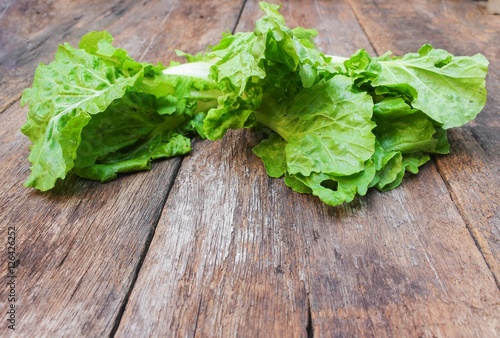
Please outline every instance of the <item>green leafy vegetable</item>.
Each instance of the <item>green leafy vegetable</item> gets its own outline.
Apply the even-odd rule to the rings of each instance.
[[[32,88],[25,89],[21,103],[29,106],[28,119],[21,131],[33,142],[29,159],[33,166],[26,185],[44,191],[54,187],[58,179],[64,179],[70,170],[82,177],[105,182],[116,178],[119,173],[149,169],[152,160],[187,154],[193,137],[220,139],[228,129],[251,128],[267,135],[253,150],[262,160],[269,176],[284,179],[285,184],[297,192],[316,195],[325,203],[333,206],[352,201],[358,195],[364,195],[373,187],[382,191],[398,187],[407,171],[416,174],[420,166],[430,160],[430,155],[449,153],[446,129],[460,126],[475,118],[486,103],[485,79],[489,62],[480,54],[471,57],[457,56],[425,44],[418,52],[396,57],[389,53],[376,58],[361,49],[349,58],[325,55],[314,45],[315,29],[288,28],[278,6],[262,2],[263,17],[256,22],[254,31],[223,35],[220,42],[203,53],[191,55],[178,52],[187,58],[186,63],[167,66],[136,62],[124,50],[113,47],[111,34],[104,32],[91,32],[83,37],[78,49],[66,44],[59,47],[53,63],[38,66]]]
[[[148,169],[152,159],[181,155],[190,152],[190,139],[185,136],[196,132],[197,101],[210,102],[215,105],[219,94],[217,86],[210,81],[191,76],[166,75],[161,71],[166,67],[136,62],[122,49],[116,49],[111,45],[112,37],[108,32],[92,32],[82,37],[79,50],[67,44],[59,47],[54,62],[48,65],[41,64],[37,69],[32,87],[24,91],[21,103],[29,105],[28,119],[21,131],[33,142],[29,159],[32,163],[31,174],[25,185],[44,191],[53,188],[58,178],[64,179],[72,168],[80,176],[105,182],[117,177],[117,173]]]

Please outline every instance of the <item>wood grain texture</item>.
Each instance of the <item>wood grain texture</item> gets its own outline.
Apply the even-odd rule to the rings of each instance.
[[[406,3],[402,5],[388,1],[350,1],[359,20],[378,53],[390,50],[397,54],[413,52],[423,43],[430,43],[437,48],[443,48],[457,55],[472,55],[479,52],[487,57],[490,63],[487,80],[488,100],[485,108],[476,119],[464,127],[450,131],[451,154],[436,159],[439,172],[443,177],[470,231],[494,275],[497,283],[500,287],[500,197],[498,193],[500,169],[500,102],[497,94],[500,90],[500,21],[498,16],[483,14],[480,3],[472,1],[452,1],[436,2],[420,0]]]
[[[282,0],[282,12],[290,26],[316,27],[319,31],[318,44],[327,53],[346,57],[361,47],[372,53],[408,53],[427,41],[458,54],[484,53],[491,60],[488,105],[475,122],[449,133],[453,153],[430,161],[417,176],[408,177],[398,189],[384,193],[373,191],[351,203],[335,208],[324,206],[317,198],[292,192],[281,180],[268,178],[261,161],[250,151],[262,137],[248,130],[230,131],[220,142],[196,141],[191,155],[154,163],[153,171],[124,176],[106,185],[70,177],[48,193],[38,193],[21,187],[29,172],[27,140],[19,131],[27,112],[17,104],[22,90],[29,84],[38,61],[50,62],[57,45],[66,40],[74,45],[89,30],[108,29],[115,37],[115,44],[128,50],[134,58],[155,63],[176,59],[174,48],[194,53],[218,41],[222,31],[253,31],[254,22],[261,15],[257,1],[168,0],[146,1],[4,1],[0,5],[0,207],[0,228],[17,227],[18,271],[18,327],[14,335],[4,324],[0,325],[0,336],[41,337],[144,337],[496,337],[500,331],[499,258],[499,150],[498,113],[500,89],[498,19],[482,15],[475,1],[415,1],[410,2],[302,0]],[[0,288],[0,312],[6,313],[7,288]],[[6,273],[1,273],[1,282],[6,286]]]
[[[325,216],[312,214],[308,217],[318,219],[318,223],[314,228],[318,235],[308,238],[311,245],[309,267],[315,267],[310,274],[312,318],[315,332],[319,336],[434,336],[493,337],[497,331],[498,291],[491,274],[471,238],[460,215],[451,200],[443,183],[433,166],[426,166],[418,176],[409,178],[401,188],[387,193],[372,193],[356,209],[344,208],[327,213],[337,221],[332,224],[320,225]]]
[[[286,188],[282,182],[265,177],[262,165],[249,150],[258,142],[258,136],[247,132],[232,132],[218,143],[198,143],[193,154],[184,160],[147,255],[117,332],[117,336],[134,336],[141,332],[156,336],[298,336],[438,336],[493,337],[498,331],[499,294],[492,273],[478,249],[435,166],[430,162],[417,177],[412,177],[400,188],[384,194],[374,192],[350,204],[336,208],[325,207],[313,197],[299,195]],[[346,1],[285,2],[282,11],[290,25],[317,26],[328,36],[321,41],[323,48],[345,55],[359,48],[371,48]],[[260,14],[256,3],[248,0],[236,31],[253,30],[253,22]],[[148,291],[158,286],[157,293]]]
[[[251,151],[250,143],[256,140],[250,133],[229,133],[222,141],[198,143],[191,156],[186,158],[166,205],[145,262],[117,332],[118,337],[136,336],[142,332],[149,336],[209,336],[230,337],[252,335],[259,336],[306,335],[307,305],[304,255],[305,245],[298,240],[302,238],[300,226],[290,217],[296,195],[291,194],[279,181],[269,179]],[[148,290],[154,286],[158,291],[153,296]],[[283,227],[284,219],[291,222]]]
[[[38,193],[23,187],[22,182],[27,176],[28,167],[26,160],[28,153],[28,142],[19,133],[21,115],[18,107],[12,107],[0,116],[0,134],[2,166],[2,193],[0,197],[0,223],[3,230],[12,225],[17,229],[16,247],[19,263],[17,275],[18,312],[17,329],[24,336],[103,336],[110,332],[127,294],[156,223],[171,181],[176,171],[179,160],[160,163],[156,166],[157,176],[139,172],[136,177],[128,176],[104,186],[72,177],[48,193]],[[0,295],[2,302],[2,312],[6,312],[7,288],[1,288]],[[12,333],[5,325],[0,325],[0,336],[5,337]],[[7,283],[6,275],[2,274],[2,285]]]
[[[2,188],[0,199],[0,223],[3,229],[14,224],[18,231],[17,247],[21,249],[19,253],[18,294],[22,295],[17,303],[20,313],[18,317],[18,331],[27,336],[106,336],[112,332],[148,245],[166,197],[180,164],[180,158],[159,162],[154,165],[154,174],[148,172],[126,176],[114,182],[104,185],[71,177],[58,185],[54,191],[42,194],[26,189],[21,185],[28,175],[29,165],[27,161],[29,141],[18,131],[25,120],[25,110],[14,104],[0,115],[0,129]],[[190,13],[183,7],[190,1],[152,1],[141,3],[118,3],[103,11],[98,4],[87,3],[93,11],[85,17],[78,28],[66,27],[65,20],[41,23],[40,34],[54,34],[73,43],[90,29],[109,29],[115,36],[117,45],[129,40],[140,30],[145,38],[144,44],[136,44],[128,50],[133,57],[147,59],[155,63],[161,60],[152,46],[165,31],[178,29],[188,21]],[[208,32],[222,32],[227,25],[234,25],[239,12],[235,11],[234,15],[225,15],[226,20],[205,21]],[[66,11],[64,17],[78,16],[83,9],[73,4],[54,3],[50,6]],[[56,50],[52,41],[32,50],[48,61]],[[173,46],[181,44],[182,35],[171,34],[164,57],[174,56]],[[27,85],[21,74],[6,85],[9,89],[18,93]],[[27,69],[33,70],[39,62],[37,58],[25,60]],[[7,304],[7,289],[1,289],[2,310]],[[204,48],[204,41],[191,41],[192,48]],[[0,336],[11,334],[6,325],[1,325]],[[23,11],[15,15],[23,18]]]
[[[58,45],[65,42],[76,45],[82,35],[91,30],[100,30],[106,27],[119,18],[133,6],[134,1],[112,1],[84,0],[64,2],[57,0],[40,1],[24,0],[5,1],[0,9],[0,85],[2,89],[0,93],[0,112],[19,100],[23,89],[31,84],[35,68],[41,62],[47,63],[53,60],[53,55]]]
[[[156,165],[157,177],[142,172],[135,177],[129,176],[105,186],[80,180],[73,177],[50,193],[42,194],[25,189],[21,184],[27,176],[28,166],[26,162],[28,144],[18,131],[22,115],[17,107],[13,106],[0,117],[1,124],[2,190],[0,198],[0,222],[3,231],[9,225],[17,228],[17,243],[19,264],[17,278],[18,307],[17,332],[21,332],[20,336],[103,336],[111,331],[125,299],[148,241],[152,234],[167,192],[180,160],[169,161]],[[4,324],[0,328],[0,336],[5,337],[12,332]],[[6,305],[6,289],[1,288],[2,311]],[[2,278],[4,286],[7,281]]]

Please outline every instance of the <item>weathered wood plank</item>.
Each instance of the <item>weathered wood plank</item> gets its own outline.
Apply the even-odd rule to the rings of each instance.
[[[313,325],[315,336],[414,336],[493,337],[497,331],[498,291],[491,275],[468,232],[443,183],[433,166],[426,166],[417,177],[409,177],[402,187],[387,193],[371,193],[354,208],[348,207],[335,210],[325,210],[323,215],[310,212],[305,216],[312,220],[311,231],[305,231],[309,249],[309,278]],[[326,216],[333,220],[331,224],[323,224]]]
[[[24,336],[61,336],[70,334],[100,336],[110,332],[128,289],[134,278],[136,266],[142,256],[168,189],[168,184],[176,170],[178,162],[162,163],[164,177],[141,175],[134,179],[130,177],[102,187],[98,184],[71,179],[51,193],[41,194],[23,188],[21,184],[27,175],[28,142],[18,131],[24,119],[24,111],[12,105],[0,118],[1,129],[2,187],[0,202],[1,213],[0,222],[2,229],[8,225],[17,227],[17,242],[19,265],[17,277],[18,308],[17,329]],[[0,336],[8,336],[7,326],[1,325]],[[7,298],[2,287],[1,297],[3,311]]]
[[[351,1],[354,10],[374,46],[379,54],[391,49],[396,55],[414,51],[425,43],[431,43],[437,48],[443,48],[457,55],[470,55],[481,53],[487,57],[490,62],[487,80],[488,102],[484,110],[475,120],[462,128],[450,131],[451,154],[437,159],[438,170],[448,185],[454,201],[458,206],[467,226],[495,276],[498,285],[500,286],[500,209],[499,181],[500,153],[499,97],[500,87],[500,21],[498,16],[484,14],[480,7],[480,3],[471,1],[452,1],[436,2],[420,0],[402,4],[386,1]]]
[[[185,158],[163,213],[117,332],[117,336],[151,335],[184,336],[344,336],[491,336],[498,332],[498,292],[494,279],[433,163],[428,164],[418,176],[410,178],[398,189],[383,194],[375,192],[350,204],[337,208],[325,207],[315,197],[295,194],[280,181],[266,177],[263,166],[250,150],[258,141],[258,136],[248,131],[236,131],[216,143],[198,142],[192,155]],[[320,46],[330,54],[348,55],[360,47],[373,52],[347,1],[297,1],[283,3],[283,12],[291,26],[299,25],[319,28],[321,32]],[[253,30],[253,23],[260,15],[256,1],[247,1],[236,31]]]
[[[2,166],[2,185],[0,197],[0,223],[2,230],[12,225],[17,231],[16,246],[19,263],[16,281],[18,298],[15,304],[17,308],[17,331],[24,336],[50,336],[54,337],[71,335],[102,336],[110,332],[131,284],[135,278],[136,269],[151,237],[166,195],[177,169],[178,160],[160,163],[156,167],[158,175],[143,173],[121,179],[106,185],[70,178],[50,193],[39,193],[25,188],[21,185],[27,174],[28,141],[18,132],[23,111],[13,106],[0,116],[0,134]],[[7,301],[6,288],[1,288],[2,312],[6,312]],[[6,337],[13,332],[4,325],[0,325],[0,336]],[[7,275],[2,274],[2,283],[7,283]]]
[[[18,312],[16,332],[21,332],[23,336],[105,336],[111,333],[136,276],[136,271],[146,251],[167,195],[182,159],[173,159],[156,163],[152,172],[134,174],[104,185],[71,177],[57,186],[54,191],[41,194],[21,186],[28,173],[28,140],[18,131],[25,120],[25,110],[14,104],[0,115],[0,150],[2,182],[0,194],[0,224],[2,229],[14,225],[17,230],[17,255],[20,262],[17,275]],[[65,19],[48,21],[38,26],[41,36],[49,36],[74,43],[90,29],[109,29],[115,36],[117,45],[123,46],[125,41],[132,56],[154,62],[161,61],[160,56],[174,56],[174,46],[179,46],[184,36],[174,34],[191,19],[187,6],[194,3],[187,1],[152,1],[145,3],[121,3],[104,10],[100,3],[84,8],[88,13],[70,28]],[[198,18],[200,25],[206,29],[199,36],[208,39],[208,34],[222,31],[236,22],[240,8],[234,2],[224,10],[216,10],[206,18]],[[41,59],[51,61],[56,48],[52,40],[43,45],[44,38],[34,35],[42,45],[26,47],[37,56],[22,61],[26,77]],[[75,5],[62,1],[49,3],[55,7],[64,9],[65,17],[80,17],[83,4]],[[6,82],[6,89],[19,92],[27,80],[22,79],[17,82]],[[7,288],[1,288],[0,295],[2,312],[6,313]],[[191,40],[190,48],[204,48],[204,40]],[[0,333],[2,337],[12,334],[6,325],[1,325]],[[8,12],[19,20],[24,18],[22,11]],[[168,44],[162,38],[167,31],[171,31]],[[2,273],[2,283],[7,283],[6,275]],[[165,52],[157,56],[157,50],[163,48]],[[137,39],[137,32],[141,32],[142,42]],[[17,35],[14,40],[24,38]],[[211,20],[215,15],[220,19]],[[164,45],[156,47],[155,43]]]
[[[18,270],[18,331],[24,336],[109,336],[127,300],[130,287],[135,285],[117,331],[118,336],[166,335],[233,336],[341,336],[494,336],[498,330],[498,290],[488,267],[495,273],[498,208],[498,196],[488,189],[498,187],[498,135],[497,112],[499,71],[492,71],[489,106],[475,124],[451,134],[453,154],[436,160],[439,166],[429,163],[418,176],[409,178],[399,189],[382,194],[376,192],[339,208],[324,207],[316,198],[292,193],[281,181],[268,178],[260,161],[249,151],[259,138],[248,131],[231,132],[221,142],[198,142],[192,155],[185,158],[155,233],[154,227],[180,162],[176,159],[157,163],[153,172],[127,176],[106,185],[71,178],[51,193],[39,194],[19,186],[27,175],[28,142],[19,132],[25,111],[9,103],[0,118],[0,149],[2,184],[0,192],[0,226],[17,226]],[[142,60],[167,62],[173,55],[173,47],[194,53],[216,39],[221,31],[234,28],[242,2],[230,2],[210,6],[208,1],[163,2],[121,3],[103,12],[100,3],[75,25],[65,26],[82,3],[48,2],[68,16],[36,26],[43,36],[50,28],[59,39],[75,43],[88,29],[110,29],[119,44]],[[320,45],[331,54],[348,55],[358,48],[407,52],[406,47],[426,38],[418,23],[409,23],[414,38],[405,37],[403,28],[388,34],[401,19],[395,14],[367,17],[362,6],[351,3],[364,26],[359,26],[346,1],[296,1],[285,2],[283,11],[290,24],[320,28]],[[433,2],[414,2],[418,13],[427,13],[424,32],[441,21],[451,29],[458,25],[446,15],[470,19],[472,24],[493,34],[490,27],[468,11],[452,9],[458,2],[436,10]],[[39,38],[33,27],[30,36],[41,44],[25,49],[34,56],[15,70],[25,77],[1,86],[19,95],[38,60],[50,60],[57,43]],[[247,1],[237,31],[252,29],[254,20],[260,15],[256,1]],[[477,32],[470,36],[491,60],[497,44]],[[455,44],[449,36],[427,35],[447,49],[468,51],[465,41]],[[14,17],[12,1],[0,13]],[[149,251],[136,282],[135,277],[145,252]],[[7,289],[1,288],[0,295],[3,312]],[[0,326],[0,336],[8,335],[7,326]],[[387,33],[385,40],[372,36]],[[390,3],[375,2],[382,9]],[[476,194],[465,193],[477,188]]]
[[[107,27],[134,6],[134,1],[77,1],[63,2],[56,0],[44,1],[18,0],[4,2],[0,10],[0,85],[2,89],[0,93],[0,113],[19,99],[23,89],[31,84],[35,67],[41,62],[47,63],[53,60],[53,54],[59,44],[65,42],[76,44],[81,36],[90,30],[99,30]]]
[[[304,274],[304,244],[293,238],[301,238],[299,226],[292,222],[283,227],[283,218],[292,213],[294,197],[279,181],[269,179],[250,150],[249,143],[255,140],[250,133],[231,133],[221,141],[198,143],[190,157],[186,158],[164,210],[149,252],[117,332],[118,337],[136,336],[141,333],[151,336],[216,336],[223,337],[246,336],[305,336],[307,323],[307,301]]]

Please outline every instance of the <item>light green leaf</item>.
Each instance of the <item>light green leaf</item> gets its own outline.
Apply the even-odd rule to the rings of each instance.
[[[253,152],[260,158],[261,158],[265,166],[267,174],[271,177],[277,178],[281,177],[285,174],[287,166],[286,161],[285,146],[286,148],[286,141],[281,138],[278,134],[272,133],[269,138],[260,142],[257,146],[253,148]]]
[[[379,120],[396,118],[415,113],[417,110],[412,108],[410,105],[405,102],[405,100],[400,97],[393,97],[389,96],[381,100],[374,105],[374,117]]]
[[[59,47],[54,62],[49,65],[40,65],[37,69],[32,88],[25,89],[21,103],[29,105],[28,119],[20,130],[33,141],[32,152],[29,159],[32,164],[31,173],[25,185],[45,191],[53,187],[58,178],[64,178],[72,167],[80,141],[81,130],[90,120],[90,116],[105,110],[110,103],[124,94],[128,87],[132,86],[141,75],[140,71],[128,77],[116,72],[115,67],[108,62],[79,49],[75,49],[67,44]]]
[[[372,86],[391,86],[403,84],[413,87],[418,93],[412,103],[413,108],[419,109],[441,125],[446,129],[463,125],[475,117],[482,109],[486,102],[485,76],[487,72],[488,62],[485,57],[479,54],[471,57],[454,56],[445,51],[438,49],[434,49],[429,45],[424,45],[418,53],[408,54],[400,58],[388,56],[384,56],[377,59],[377,64],[381,67],[376,70],[378,77],[371,82]]]
[[[259,3],[265,15],[256,22],[254,32],[237,33],[233,35],[225,34],[220,42],[207,53],[208,57],[220,59],[212,66],[210,77],[219,84],[224,93],[219,99],[219,106],[208,113],[205,122],[204,131],[208,138],[213,140],[221,138],[228,129],[233,129],[254,126],[254,111],[259,109],[264,93],[279,100],[286,99],[291,100],[301,88],[310,87],[324,79],[333,76],[329,69],[327,57],[315,48],[312,38],[318,34],[315,30],[299,28],[293,30],[286,26],[284,18],[279,12],[279,6],[263,2]]]
[[[287,165],[287,171],[291,174],[300,174],[307,177],[313,172],[337,175],[349,175],[363,170],[364,162],[370,158],[374,151],[375,137],[372,132],[374,124],[371,120],[373,105],[371,98],[365,93],[356,93],[352,91],[352,80],[344,76],[339,75],[324,83],[301,90],[291,102],[278,102],[271,97],[265,99],[262,106],[257,113],[257,120],[278,133],[287,143],[285,150]]]
[[[399,151],[403,153],[428,152],[434,152],[438,141],[433,136],[437,133],[431,120],[425,114],[419,113],[414,113],[403,117],[386,120],[376,120],[377,126],[373,131],[376,136],[379,143],[385,151]]]
[[[325,204],[332,206],[337,206],[344,203],[353,201],[356,195],[362,196],[366,194],[370,184],[374,178],[375,172],[375,166],[372,161],[368,161],[361,172],[347,176],[335,176],[322,173],[313,173],[309,176],[304,176],[300,174],[288,175],[284,182],[295,191],[302,193],[311,193],[315,196],[319,197]]]
[[[151,134],[147,141],[110,155],[91,165],[84,167],[75,167],[74,170],[77,175],[84,178],[106,182],[116,179],[119,173],[124,173],[151,169],[151,160],[162,158],[183,155],[191,151],[191,140],[188,138],[179,134]]]
[[[215,105],[220,92],[216,84],[208,79],[201,79],[194,77],[162,74],[164,67],[134,61],[124,50],[111,46],[112,38],[108,32],[91,32],[83,37],[78,50],[67,44],[60,46],[56,54],[55,61],[48,65],[41,64],[37,69],[33,85],[23,93],[22,104],[29,104],[28,120],[21,130],[34,143],[29,159],[32,164],[31,173],[25,185],[45,191],[53,187],[58,179],[62,179],[76,166],[75,172],[83,176],[104,181],[116,177],[116,173],[147,168],[152,159],[181,155],[191,150],[189,140],[182,135],[200,132],[203,118],[197,110],[201,106],[205,109]],[[100,169],[88,174],[90,167],[98,165]],[[104,176],[98,177],[99,171]]]

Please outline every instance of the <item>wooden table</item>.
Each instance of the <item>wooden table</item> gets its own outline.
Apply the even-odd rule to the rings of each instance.
[[[115,45],[127,49],[135,59],[157,63],[177,59],[174,49],[195,53],[218,41],[222,31],[249,31],[261,14],[256,0],[70,1],[1,0],[0,5],[0,212],[2,260],[1,317],[0,336],[30,337],[192,337],[366,337],[495,337],[500,333],[500,113],[500,17],[486,14],[484,2],[415,0],[410,2],[337,0],[282,1],[282,12],[290,26],[313,27],[319,29],[318,45],[329,54],[348,56],[361,47],[374,54],[415,52],[425,42],[459,55],[484,54],[490,61],[488,104],[475,121],[450,132],[451,155],[435,157],[416,176],[408,177],[398,189],[384,193],[374,192],[340,207],[327,207],[314,197],[292,192],[281,180],[268,178],[260,160],[250,150],[259,140],[250,130],[232,131],[218,142],[196,141],[190,155],[154,163],[153,170],[125,176],[105,185],[71,176],[49,193],[40,193],[21,186],[29,172],[29,141],[19,131],[28,111],[18,103],[23,89],[30,86],[38,62],[50,62],[58,44],[68,42],[75,45],[88,30],[109,30],[115,37]],[[9,252],[15,248],[15,267],[8,271]]]

